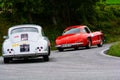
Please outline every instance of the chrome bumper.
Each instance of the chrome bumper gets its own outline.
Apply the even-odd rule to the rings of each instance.
[[[77,43],[67,44],[57,45],[54,47],[58,48],[61,47],[62,48],[67,47],[78,46],[83,44],[83,42],[79,43]]]
[[[26,57],[37,57],[41,56],[48,55],[48,51],[43,51],[45,52],[37,53],[24,53],[12,54],[3,54],[3,57],[13,57],[11,58],[23,57],[23,58]]]

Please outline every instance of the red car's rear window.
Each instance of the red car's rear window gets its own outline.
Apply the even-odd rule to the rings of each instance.
[[[80,28],[70,28],[72,29],[65,30],[63,33],[63,35],[68,34],[73,34],[80,33]]]

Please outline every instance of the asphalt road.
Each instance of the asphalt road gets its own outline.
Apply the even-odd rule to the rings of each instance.
[[[120,80],[120,58],[112,57],[101,54],[101,52],[105,49],[110,47],[110,44],[108,44],[101,47],[99,48],[95,46],[90,49],[82,49],[84,48],[77,50],[68,50],[63,52],[53,51],[52,51],[49,62],[43,62],[43,60],[41,58],[37,59],[23,60],[19,60],[12,62],[8,64],[4,64],[2,60],[2,58],[0,58],[0,80]]]

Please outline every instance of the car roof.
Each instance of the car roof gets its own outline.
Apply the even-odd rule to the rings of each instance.
[[[74,26],[70,26],[65,29],[66,30],[68,30],[74,28],[83,28],[87,26],[83,25],[76,25]]]
[[[28,27],[32,27],[41,28],[41,26],[33,24],[22,24],[24,25],[19,25],[13,26],[9,28],[11,30],[17,28]]]
[[[18,25],[10,27],[8,32],[8,36],[10,34],[11,30],[15,29],[16,28],[30,27],[37,28],[37,29],[40,30],[43,28],[41,26],[33,24],[21,24],[23,25]]]

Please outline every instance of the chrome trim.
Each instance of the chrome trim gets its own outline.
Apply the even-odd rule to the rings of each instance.
[[[58,45],[54,46],[57,48],[62,47],[70,47],[80,45],[84,43],[82,42],[78,43],[66,44]]]
[[[48,51],[43,51],[45,52],[35,53],[24,53],[12,54],[3,54],[3,57],[13,57],[14,58],[21,57],[25,58],[23,57],[36,57],[46,55],[48,55]]]

